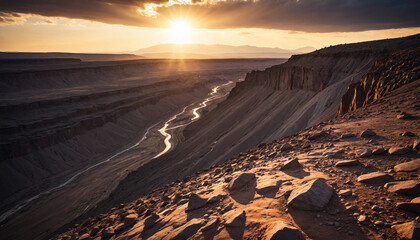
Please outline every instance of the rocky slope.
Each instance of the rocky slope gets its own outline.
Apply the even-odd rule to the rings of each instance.
[[[390,92],[374,102],[327,122],[323,122],[295,134],[243,152],[227,161],[156,189],[149,194],[129,203],[113,208],[108,212],[81,222],[52,239],[415,239],[419,239],[420,155],[420,80],[418,78]]]

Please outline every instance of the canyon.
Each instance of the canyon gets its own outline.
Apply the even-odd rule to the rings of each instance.
[[[43,66],[25,66],[23,71],[1,72],[2,98],[1,111],[4,116],[1,123],[2,142],[0,146],[1,154],[2,213],[14,208],[12,203],[46,192],[6,218],[0,229],[1,235],[16,239],[31,237],[47,238],[61,232],[56,239],[167,239],[207,239],[205,232],[212,228],[212,236],[220,239],[263,238],[271,227],[260,220],[266,217],[287,222],[287,226],[299,229],[306,238],[323,239],[331,234],[343,237],[328,226],[317,233],[307,221],[315,216],[329,222],[334,220],[321,214],[293,210],[293,204],[285,203],[290,193],[299,187],[311,185],[313,179],[324,178],[329,193],[345,189],[346,183],[337,179],[346,179],[354,184],[354,190],[365,203],[369,198],[361,192],[366,191],[380,199],[384,197],[383,186],[369,187],[358,183],[358,176],[375,171],[387,171],[396,165],[419,157],[412,140],[395,133],[410,130],[414,137],[418,136],[418,94],[420,34],[403,38],[333,46],[305,54],[292,56],[289,60],[275,59],[181,60],[137,60],[112,62],[66,63],[65,70],[59,64],[48,69]],[[396,237],[395,230],[373,230],[352,220],[339,201],[345,201],[334,193],[334,200],[327,199],[321,208],[341,209],[332,227],[348,226],[345,238],[373,239],[381,234]],[[387,154],[383,159],[391,159],[393,163],[378,163],[376,158],[367,158],[363,165],[348,172],[336,168],[337,162],[356,158],[380,144],[386,152],[399,143],[411,150],[401,160]],[[83,177],[69,183],[69,187],[48,192],[53,187],[81,171]],[[388,125],[392,126],[379,137],[365,138],[361,132],[372,129],[376,132]],[[403,214],[390,205],[389,210],[394,218],[415,220],[415,214]],[[417,173],[395,173],[394,179],[417,180]],[[404,114],[399,108],[406,109],[409,121],[401,122],[391,114]],[[112,158],[95,171],[82,171],[90,166],[100,163]],[[393,196],[393,201],[410,202],[410,198]],[[237,190],[232,187],[236,181],[246,181]],[[64,206],[70,195],[77,204]],[[363,209],[363,202],[346,202]],[[219,199],[206,205],[206,200],[221,195]],[[390,222],[390,215],[382,213],[386,221]],[[283,171],[290,163],[292,171]],[[59,210],[47,214],[52,207]],[[24,234],[16,231],[24,226]],[[405,92],[409,98],[403,102]],[[203,225],[208,229],[198,231]],[[395,110],[387,111],[390,106]]]

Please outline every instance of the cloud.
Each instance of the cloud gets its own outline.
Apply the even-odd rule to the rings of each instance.
[[[2,0],[0,4],[0,11],[10,14],[20,13],[40,15],[50,17],[63,17],[90,20],[106,23],[148,27],[167,27],[170,20],[180,18],[191,19],[194,27],[211,28],[263,28],[310,32],[352,32],[395,28],[420,27],[420,1],[416,0],[244,0],[205,0],[201,1],[195,0],[96,0],[92,1],[80,0],[69,1],[65,0]]]

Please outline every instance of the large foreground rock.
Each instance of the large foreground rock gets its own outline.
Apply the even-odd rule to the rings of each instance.
[[[271,223],[268,227],[265,235],[265,239],[268,240],[304,240],[305,238],[301,231],[298,229],[282,221],[278,221]]]
[[[301,186],[293,190],[290,195],[287,202],[288,206],[291,206],[298,209],[305,210],[316,210],[314,211],[322,210],[328,203],[330,199],[333,192],[333,189],[326,183],[324,179],[316,179]]]
[[[256,177],[254,173],[241,173],[229,183],[228,188],[230,191],[239,190],[244,187],[249,183],[252,181],[255,181]]]
[[[358,182],[372,184],[376,184],[388,182],[393,180],[393,178],[387,174],[380,172],[371,172],[373,173],[364,174],[358,177],[357,180]]]
[[[416,159],[411,161],[399,164],[394,167],[394,170],[397,172],[413,172],[420,171],[420,159]]]
[[[393,225],[392,228],[397,231],[398,235],[403,239],[416,240],[420,239],[420,223],[416,221],[412,221],[414,222],[409,222],[401,224]]]
[[[198,209],[206,205],[207,201],[207,199],[205,198],[203,198],[198,195],[194,193],[192,193],[189,198],[188,205],[186,211],[190,211],[193,210]]]
[[[416,180],[409,180],[407,181],[395,182],[389,183],[388,191],[390,192],[394,192],[399,194],[415,196],[420,196],[420,181]]]

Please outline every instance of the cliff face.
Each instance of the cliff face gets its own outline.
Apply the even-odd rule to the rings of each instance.
[[[379,100],[390,92],[408,83],[416,80],[420,78],[420,48],[418,47],[414,49],[400,51],[388,54],[385,56],[377,60],[371,70],[363,76],[361,82],[355,82],[350,84],[347,91],[343,97],[337,115],[341,115],[353,111],[370,103]]]

